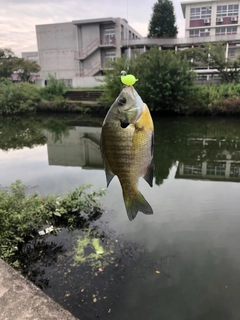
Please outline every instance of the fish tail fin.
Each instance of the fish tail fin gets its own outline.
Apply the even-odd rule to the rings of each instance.
[[[130,195],[123,194],[123,196],[127,213],[129,220],[132,221],[136,216],[138,212],[138,211],[143,212],[143,213],[148,215],[153,214],[153,211],[150,205],[146,200],[142,194],[137,190],[137,191],[134,195],[128,196]]]

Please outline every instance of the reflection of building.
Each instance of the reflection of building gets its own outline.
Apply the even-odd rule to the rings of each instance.
[[[227,180],[236,181],[240,182],[240,161],[226,160],[227,161],[222,161],[206,162],[208,161],[200,162],[194,162],[187,164],[180,163],[178,169],[176,177],[179,178],[205,179],[212,180],[223,180],[221,181]]]
[[[103,165],[100,150],[100,138],[101,128],[85,127],[75,127],[72,129],[70,129],[66,135],[62,134],[60,139],[56,139],[56,135],[46,130],[43,131],[43,134],[47,137],[47,141],[48,157],[49,165],[70,166],[78,166],[86,169],[95,168],[103,168]]]
[[[187,161],[186,163],[179,163],[178,168],[176,175],[176,178],[195,179],[219,180],[224,181],[236,181],[240,182],[240,153],[237,149],[238,146],[236,142],[232,142],[233,146],[236,150],[234,151],[230,152],[225,149],[224,143],[227,143],[223,140],[219,141],[216,139],[189,139],[192,145],[202,143],[202,155],[206,154],[205,148],[210,144],[212,148],[214,144],[219,150],[215,152],[215,159],[209,159],[206,155],[206,159],[202,161],[199,159]],[[222,151],[220,150],[223,146],[224,150]]]

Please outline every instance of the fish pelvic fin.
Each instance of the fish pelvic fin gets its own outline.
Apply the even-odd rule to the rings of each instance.
[[[123,194],[123,196],[127,213],[128,217],[130,221],[134,220],[137,215],[137,214],[139,211],[145,214],[149,215],[153,214],[153,210],[149,203],[146,200],[142,194],[138,191],[133,195],[128,196],[130,195]]]

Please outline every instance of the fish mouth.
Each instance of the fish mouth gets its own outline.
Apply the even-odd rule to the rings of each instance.
[[[127,128],[129,125],[130,124],[128,120],[124,119],[125,120],[120,120],[121,129],[122,128],[124,129]]]

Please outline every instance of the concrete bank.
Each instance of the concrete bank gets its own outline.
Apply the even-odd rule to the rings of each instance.
[[[0,259],[0,320],[76,320],[75,317],[55,302],[29,281],[23,277],[12,268]]]

